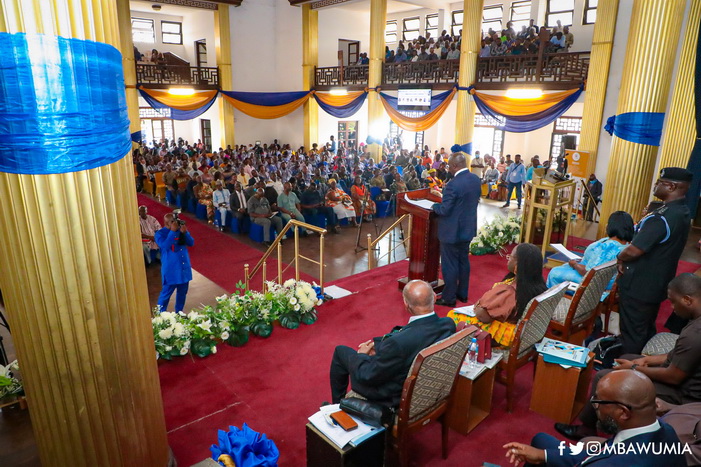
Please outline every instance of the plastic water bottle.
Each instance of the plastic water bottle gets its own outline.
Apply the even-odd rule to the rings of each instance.
[[[476,338],[472,338],[471,342],[468,348],[468,366],[471,368],[475,368],[477,365],[478,343]]]

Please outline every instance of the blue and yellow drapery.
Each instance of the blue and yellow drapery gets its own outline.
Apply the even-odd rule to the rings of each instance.
[[[478,108],[483,115],[496,123],[497,128],[511,132],[529,132],[543,127],[551,123],[564,114],[577,100],[583,90],[583,85],[576,89],[560,92],[546,94],[537,98],[514,98],[487,94],[476,90],[471,86],[467,89],[473,97]]]
[[[139,85],[138,90],[140,94],[153,109],[171,109],[171,118],[178,120],[188,120],[196,118],[208,110],[213,104],[217,97],[218,91],[214,90],[208,91],[198,91],[191,95],[173,95],[166,91],[145,88]]]
[[[405,131],[420,132],[432,127],[442,116],[458,90],[468,90],[473,97],[480,112],[488,118],[497,122],[497,127],[509,132],[527,132],[546,126],[567,111],[583,91],[583,87],[566,91],[546,94],[538,98],[521,99],[492,95],[477,91],[473,87],[467,88],[456,87],[431,97],[431,105],[427,113],[420,117],[410,117],[403,115],[399,109],[397,97],[391,96],[376,89],[371,91],[377,92],[386,111],[392,121]],[[265,93],[261,92],[211,91],[201,91],[189,96],[170,95],[167,91],[159,91],[139,86],[139,92],[153,108],[170,108],[173,119],[185,120],[197,117],[206,111],[213,103],[219,93],[236,109],[254,118],[267,119],[279,118],[292,113],[313,97],[324,111],[337,118],[348,118],[357,112],[363,105],[370,90],[351,92],[344,95],[335,95],[327,92],[311,91]]]

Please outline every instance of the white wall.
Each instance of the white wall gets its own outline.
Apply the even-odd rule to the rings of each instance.
[[[352,11],[342,8],[327,8],[318,10],[318,41],[319,47],[318,62],[320,67],[338,66],[338,40],[342,39],[360,42],[359,52],[369,52],[369,25],[370,17],[369,6],[367,12]],[[301,12],[299,18],[301,23]],[[300,7],[296,9],[301,11]],[[299,47],[301,48],[301,41]]]
[[[171,52],[188,61],[192,66],[196,66],[196,59],[194,41],[204,39],[207,43],[207,56],[208,66],[216,66],[216,57],[214,43],[214,11],[194,8],[179,8],[184,12],[183,16],[131,10],[131,16],[135,18],[145,18],[154,20],[155,34],[155,43],[135,42],[135,45],[146,58],[150,57],[151,50],[155,48],[160,52]],[[182,23],[183,45],[161,43],[161,21],[170,21]]]

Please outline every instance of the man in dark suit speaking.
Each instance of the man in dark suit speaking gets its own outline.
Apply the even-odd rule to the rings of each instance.
[[[433,204],[433,211],[439,216],[438,233],[440,244],[441,263],[443,279],[445,283],[441,298],[435,303],[439,305],[454,307],[457,299],[463,302],[467,301],[470,271],[469,256],[469,245],[477,230],[477,208],[481,192],[480,178],[468,171],[465,156],[461,153],[454,153],[449,157],[448,168],[453,177],[443,190],[443,198],[442,203]]]
[[[452,319],[438,317],[433,310],[435,295],[430,285],[424,281],[414,280],[408,283],[403,290],[404,305],[410,316],[409,323],[404,326],[397,326],[388,334],[362,343],[357,350],[341,345],[336,347],[330,367],[330,378],[332,397],[332,403],[339,403],[344,397],[347,391],[349,378],[352,390],[370,400],[391,407],[398,407],[401,397],[402,388],[415,357],[420,351],[436,342],[453,334],[456,328]]]

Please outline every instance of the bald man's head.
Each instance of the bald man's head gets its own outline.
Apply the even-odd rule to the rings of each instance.
[[[410,314],[415,315],[427,314],[433,312],[435,300],[435,295],[432,288],[427,282],[420,280],[412,280],[407,283],[403,290],[403,296],[405,305]]]
[[[463,153],[457,152],[459,153],[452,153],[448,161],[448,168],[450,172],[454,175],[458,171],[462,169],[467,168],[467,159]]]
[[[596,388],[596,399],[616,403],[600,404],[597,410],[600,429],[606,433],[613,434],[623,429],[637,428],[651,424],[656,418],[655,400],[656,392],[653,382],[644,374],[633,370],[622,370],[612,371],[601,378]]]

